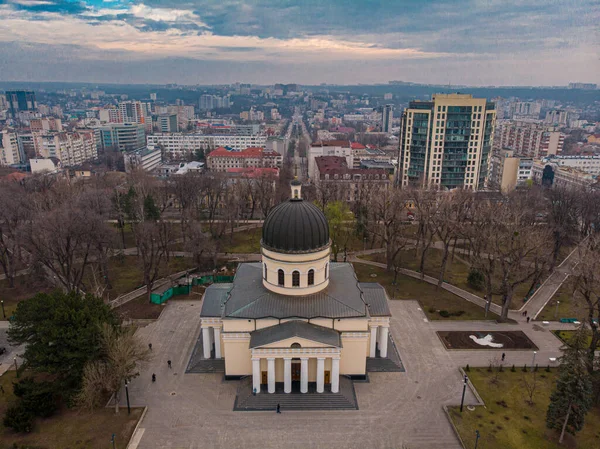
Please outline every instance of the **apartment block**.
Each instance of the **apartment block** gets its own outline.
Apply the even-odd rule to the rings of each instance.
[[[482,98],[474,98],[469,94],[435,94],[430,101],[411,101],[403,114],[401,130],[398,181],[403,187],[412,184],[437,186],[449,189],[460,187],[476,190],[485,188],[488,177],[495,124],[495,105]]]
[[[258,147],[251,147],[241,151],[231,151],[221,147],[208,154],[206,158],[207,166],[210,170],[227,172],[229,169],[238,168],[281,168],[283,161],[283,156],[277,152],[271,151],[266,151],[262,148]]]
[[[239,152],[250,147],[264,147],[267,140],[267,135],[237,135],[199,134],[167,133],[147,136],[147,145],[150,150],[160,145],[165,151],[172,154],[177,157],[184,157],[201,149],[207,151],[222,147],[227,147]]]
[[[25,162],[25,156],[21,146],[19,143],[17,133],[4,130],[0,134],[0,165],[7,166],[15,164],[19,164]]]
[[[34,134],[34,143],[37,156],[43,158],[54,158],[61,162],[62,167],[67,167],[76,166],[88,161],[96,159],[98,155],[94,137],[94,132],[90,130],[91,131],[51,133],[39,133]]]

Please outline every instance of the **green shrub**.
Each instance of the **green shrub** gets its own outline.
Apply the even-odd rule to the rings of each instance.
[[[546,370],[546,372],[550,372],[550,367],[551,366],[547,365]]]
[[[17,404],[7,409],[3,421],[4,427],[12,428],[15,432],[22,433],[27,433],[31,432],[33,425],[33,415],[21,404]]]
[[[467,372],[471,371],[470,370],[469,364],[467,364],[465,370]]]
[[[523,372],[527,372],[527,366],[525,363],[522,369]]]
[[[432,307],[429,307],[428,312],[432,314],[436,312],[437,311],[436,308]]]
[[[445,310],[441,310],[439,313],[440,316],[444,318],[446,318],[450,317],[450,313],[449,312]]]
[[[461,310],[451,313],[451,316],[455,316],[458,317],[462,316],[465,312],[466,311]]]
[[[516,369],[514,364],[513,363],[511,370],[511,372],[516,372]]]
[[[491,362],[487,370],[488,372],[492,372],[492,365]]]
[[[57,399],[52,382],[36,382],[30,377],[21,380],[17,383],[13,384],[13,391],[15,395],[21,399],[20,403],[28,412],[35,416],[46,418],[52,416],[57,409]]]
[[[479,271],[475,269],[471,269],[468,276],[467,281],[468,285],[473,288],[477,290],[482,290],[484,285],[485,279],[483,274]]]

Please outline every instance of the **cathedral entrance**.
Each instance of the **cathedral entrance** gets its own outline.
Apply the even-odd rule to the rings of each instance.
[[[268,384],[268,371],[262,371],[261,380],[261,384],[265,385]]]
[[[329,384],[331,383],[331,379],[330,374],[331,372],[327,370],[325,370],[324,373],[324,384]]]
[[[291,374],[293,383],[294,382],[300,382],[301,378],[301,363],[299,362],[292,362],[291,369]]]

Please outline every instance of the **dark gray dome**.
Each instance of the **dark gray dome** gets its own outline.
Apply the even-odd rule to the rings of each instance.
[[[318,251],[329,245],[329,232],[327,219],[321,210],[312,203],[296,199],[291,199],[274,207],[268,215],[263,225],[261,244],[267,249],[277,252],[297,253]]]

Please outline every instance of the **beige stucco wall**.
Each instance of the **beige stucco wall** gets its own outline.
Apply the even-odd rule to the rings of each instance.
[[[280,324],[278,319],[271,318],[268,318],[266,319],[262,319],[256,320],[256,330]]]
[[[247,375],[252,373],[251,351],[249,349],[249,340],[225,340],[222,344],[227,355],[225,358],[225,375]]]
[[[368,345],[369,339],[367,338],[362,339],[350,338],[344,338],[342,335],[342,346],[340,362],[340,374],[352,374],[354,375],[366,373],[366,360],[368,353]]]
[[[334,329],[342,331],[364,331],[368,330],[368,320],[365,316],[365,318],[354,318],[336,319],[334,322]]]
[[[222,324],[223,322],[223,332],[251,332],[255,330],[254,325],[254,320],[242,319],[223,319]]]
[[[328,328],[333,328],[333,319],[329,318],[314,318],[309,320],[309,323],[320,326]]]
[[[291,295],[307,295],[320,291],[326,287],[329,281],[326,267],[330,261],[330,247],[314,253],[300,254],[290,254],[278,253],[262,248],[262,259],[263,265],[262,269],[263,285],[268,289],[277,293]],[[300,271],[300,287],[292,287],[292,275],[293,271]],[[278,286],[278,272],[279,268],[283,270],[285,274],[284,287]],[[308,286],[308,270],[314,270],[314,285]],[[267,269],[267,279],[265,279],[265,264]]]

